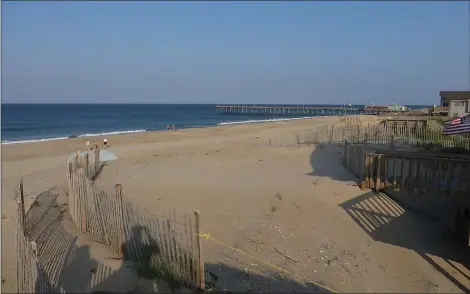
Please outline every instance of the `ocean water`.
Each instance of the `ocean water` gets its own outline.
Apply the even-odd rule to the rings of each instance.
[[[1,115],[2,144],[8,144],[52,140],[59,140],[74,137],[82,137],[100,135],[110,135],[137,132],[164,130],[166,126],[174,124],[177,129],[243,123],[254,123],[262,121],[292,119],[300,118],[295,116],[283,117],[277,114],[274,118],[266,115],[231,115],[216,113],[215,105],[199,104],[195,105],[135,104],[2,104]]]

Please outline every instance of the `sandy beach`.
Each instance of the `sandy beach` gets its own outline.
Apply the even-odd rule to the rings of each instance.
[[[203,231],[224,242],[308,279],[342,292],[463,292],[461,285],[468,285],[470,274],[457,261],[448,262],[436,253],[451,246],[431,229],[439,224],[427,221],[395,204],[390,200],[359,189],[355,183],[356,179],[341,165],[342,148],[336,146],[286,145],[295,142],[296,133],[306,133],[316,127],[339,123],[340,117],[321,117],[311,119],[169,131],[128,134],[107,137],[110,145],[109,150],[117,154],[118,160],[109,162],[97,181],[107,192],[113,193],[115,184],[123,184],[123,196],[134,200],[152,213],[166,213],[174,208],[180,213],[200,210]],[[12,192],[18,182],[21,170],[24,178],[25,196],[30,204],[39,193],[54,188],[64,192],[67,188],[65,173],[67,160],[73,152],[85,149],[85,138],[72,139],[35,143],[2,145],[2,273],[4,292],[16,291],[15,245],[16,207]],[[291,293],[295,283],[273,278],[263,278],[253,273],[276,271],[265,267],[250,257],[242,255],[208,240],[204,245],[204,256],[208,270],[217,277],[217,286],[235,291],[277,289]],[[392,206],[401,222],[382,235],[367,232],[347,214],[345,206],[356,199],[367,199],[368,206],[363,209],[380,210],[385,215]],[[285,146],[268,147],[268,140],[283,142]],[[92,144],[102,144],[103,137],[89,137]],[[274,250],[273,246],[297,262],[292,262]],[[434,263],[447,270],[445,274],[436,270]],[[363,117],[362,122],[373,121],[375,117]],[[247,272],[246,277],[239,274],[243,271]]]

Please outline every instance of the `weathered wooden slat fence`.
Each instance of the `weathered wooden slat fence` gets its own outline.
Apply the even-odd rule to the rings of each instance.
[[[443,136],[441,130],[429,127],[420,127],[412,125],[398,125],[378,123],[365,125],[356,123],[352,120],[343,125],[331,125],[315,128],[311,131],[299,133],[290,137],[275,139],[269,139],[267,143],[270,146],[288,146],[298,144],[342,143],[347,140],[350,143],[376,144],[387,145],[391,147],[410,146],[426,146],[426,145],[444,148],[457,148],[470,150],[470,138],[465,136],[457,135]]]
[[[455,232],[464,237],[469,238],[470,226],[470,158],[465,156],[417,152],[408,152],[392,150],[381,150],[369,145],[357,144],[346,144],[343,161],[346,167],[359,178],[361,188],[370,188],[387,193],[395,199],[412,208],[442,222],[450,230]]]
[[[43,269],[43,267],[38,258],[36,243],[31,241],[29,237],[25,234],[26,230],[26,222],[25,220],[27,211],[25,209],[23,186],[22,178],[17,188],[14,192],[14,196],[18,203],[17,210],[17,228],[16,232],[17,236],[17,248],[16,252],[17,268],[17,293],[53,293],[54,289]]]
[[[100,149],[97,145],[91,152],[81,153],[78,150],[76,155],[69,159],[69,165],[71,164],[75,169],[84,168],[85,176],[89,179],[94,179],[99,173],[101,169],[100,158],[99,160],[100,154]],[[69,172],[70,174],[70,169]]]
[[[100,167],[91,159],[77,153],[76,158],[69,161],[67,175],[69,194],[69,206],[71,217],[80,231],[93,235],[101,242],[116,250],[123,258],[134,261],[141,274],[147,275],[151,273],[192,289],[204,289],[204,279],[203,262],[200,256],[201,247],[196,240],[200,237],[195,234],[197,221],[192,220],[199,217],[198,213],[192,216],[186,214],[177,217],[175,210],[165,216],[151,214],[123,196],[123,190],[120,184],[115,185],[115,195],[110,195],[97,185],[94,179],[96,175],[95,171],[99,171]],[[93,170],[87,171],[89,166],[93,166]],[[99,153],[93,158],[99,158]],[[86,163],[90,160],[94,163]]]

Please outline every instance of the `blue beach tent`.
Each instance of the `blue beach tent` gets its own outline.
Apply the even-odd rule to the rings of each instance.
[[[99,157],[100,162],[108,161],[117,160],[117,157],[113,152],[105,150],[100,150],[100,159]],[[89,153],[89,157],[90,156],[93,154],[90,152],[84,152],[80,152],[80,155],[84,155],[87,153]],[[70,156],[68,161],[71,161],[76,155],[76,153],[75,153]]]

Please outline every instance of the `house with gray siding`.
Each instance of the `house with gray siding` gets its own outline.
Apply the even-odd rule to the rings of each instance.
[[[460,117],[465,115],[470,114],[470,91],[441,91],[439,94],[441,98],[440,107],[449,107],[449,117]]]

